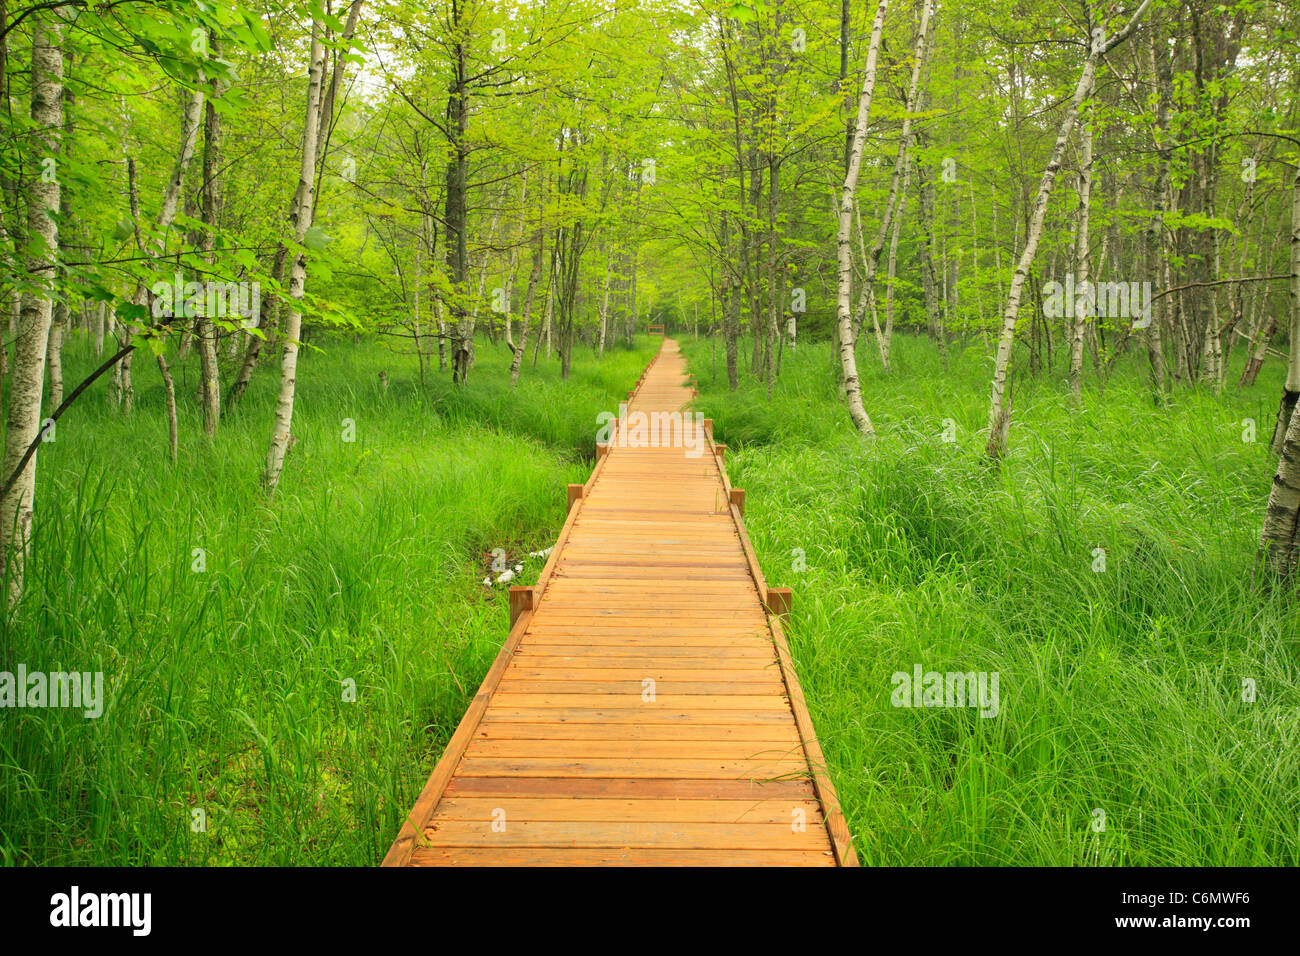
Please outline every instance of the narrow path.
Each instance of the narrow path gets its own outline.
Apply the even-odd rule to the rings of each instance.
[[[384,861],[384,865],[857,865],[798,685],[778,615],[789,592],[768,591],[743,529],[743,492],[733,492],[720,465],[725,449],[712,443],[711,425],[683,412],[687,430],[673,447],[638,447],[637,413],[677,412],[692,398],[683,357],[672,340],[665,340],[586,485],[570,486],[570,514],[536,587],[511,589],[512,625],[509,637]]]

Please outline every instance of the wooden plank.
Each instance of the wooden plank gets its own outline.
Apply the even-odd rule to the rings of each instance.
[[[561,795],[573,799],[636,797],[644,799],[767,800],[806,800],[815,798],[814,787],[806,778],[766,781],[706,779],[653,780],[624,778],[602,778],[578,779],[506,776],[502,777],[455,777],[446,788],[447,796],[519,797],[526,796],[556,797]]]
[[[744,682],[713,682],[674,680],[667,678],[642,677],[617,680],[577,680],[564,677],[557,679],[522,678],[511,681],[502,680],[501,688],[512,693],[551,695],[563,694],[606,695],[618,697],[643,696],[652,689],[656,697],[681,695],[718,697],[784,693],[784,684],[777,674],[776,679]]]
[[[788,715],[791,706],[784,696],[765,694],[733,695],[680,695],[658,694],[653,702],[641,701],[640,710],[664,709],[696,712],[719,709],[744,711],[757,714],[770,712]],[[515,684],[498,682],[495,695],[498,703],[507,707],[542,709],[567,709],[600,708],[623,706],[606,694],[557,693],[538,694],[517,692]],[[639,707],[635,700],[629,700],[625,706]],[[634,698],[638,695],[625,695]]]
[[[784,710],[755,711],[747,709],[715,710],[668,708],[661,705],[635,705],[631,707],[610,706],[593,706],[582,708],[532,707],[515,706],[503,701],[494,701],[487,715],[496,720],[594,723],[603,722],[614,724],[688,724],[705,725],[728,724],[757,726],[771,723],[787,725],[792,721],[788,707]]]
[[[749,662],[742,666],[755,666],[753,662],[765,662],[776,657],[769,641],[729,646],[701,645],[673,645],[663,642],[634,643],[629,641],[610,647],[588,643],[550,644],[531,640],[518,647],[518,656],[551,656],[577,658],[592,657],[605,660],[615,655],[623,659],[645,659],[653,661],[666,661],[678,657],[718,661],[721,667],[737,666],[726,662],[737,661]]]
[[[780,723],[730,724],[660,725],[653,724],[622,726],[608,725],[604,723],[550,722],[540,720],[524,723],[496,719],[491,713],[479,722],[475,735],[476,740],[522,740],[537,739],[643,741],[744,741],[756,743],[774,743],[784,747],[801,741],[795,726]]]
[[[525,666],[517,661],[503,674],[503,680],[530,681],[534,680],[555,681],[565,680],[582,681],[639,681],[648,677],[660,682],[676,681],[691,682],[726,682],[731,684],[760,683],[766,685],[784,683],[778,665],[774,660],[770,667],[750,670],[694,669],[670,669],[657,666],[638,668],[616,668],[600,667],[586,668],[535,666]]]
[[[667,847],[694,849],[726,849],[742,845],[748,849],[820,850],[815,834],[809,835],[806,820],[802,822],[803,829],[796,830],[790,821],[775,823],[729,823],[625,820],[609,821],[552,821],[512,820],[506,812],[492,818],[476,820],[445,819],[432,822],[424,830],[425,846],[642,848]]]
[[[512,628],[523,612],[532,610],[534,599],[534,589],[530,586],[511,586],[509,590],[510,622]]]
[[[802,754],[794,758],[764,760],[676,759],[659,757],[650,759],[601,757],[571,758],[521,757],[516,758],[476,757],[467,754],[461,759],[456,771],[457,776],[498,776],[667,778],[672,779],[743,779],[764,780],[807,776],[810,771]]]
[[[495,847],[439,847],[421,851],[410,861],[413,866],[560,866],[581,867],[604,866],[666,866],[721,867],[750,866],[834,866],[834,860],[829,850],[763,850],[727,849],[696,850],[676,848],[531,848],[512,850]]]
[[[557,739],[487,739],[477,736],[469,745],[465,755],[476,757],[532,757],[555,758],[614,757],[643,759],[664,758],[701,760],[753,760],[760,761],[803,756],[802,745],[776,741],[625,740]]]
[[[505,820],[562,822],[629,821],[647,821],[719,823],[780,824],[788,827],[798,823],[800,810],[805,824],[818,825],[821,819],[820,805],[814,800],[763,799],[743,800],[674,800],[654,799],[511,797],[459,797],[442,800],[432,820],[492,821],[497,810],[504,811]]]

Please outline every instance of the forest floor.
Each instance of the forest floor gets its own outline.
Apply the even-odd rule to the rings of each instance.
[[[771,402],[758,382],[728,394],[721,351],[680,334],[735,486],[747,489],[746,522],[769,583],[795,589],[790,638],[801,681],[863,864],[1290,864],[1300,862],[1300,690],[1296,603],[1251,589],[1255,542],[1274,467],[1267,445],[1283,369],[1270,363],[1255,386],[1237,394],[1235,365],[1224,394],[1178,387],[1165,408],[1154,407],[1137,359],[1073,409],[1061,373],[1017,377],[1010,451],[997,472],[982,457],[989,363],[982,343],[952,346],[947,370],[929,342],[899,336],[891,375],[863,343],[864,398],[881,437],[865,443],[850,430],[827,343],[789,350]],[[197,357],[177,367],[182,443],[179,465],[167,461],[162,389],[151,362],[137,361],[137,410],[127,419],[107,405],[102,384],[70,411],[41,453],[36,536],[26,599],[4,624],[6,656],[32,670],[104,671],[107,706],[98,720],[64,709],[10,711],[0,725],[0,852],[8,864],[377,864],[508,632],[506,586],[484,587],[494,547],[532,583],[564,519],[566,483],[586,480],[601,410],[614,410],[659,343],[644,339],[597,362],[583,349],[567,384],[545,358],[509,389],[507,349],[481,342],[469,387],[458,391],[436,369],[422,388],[413,357],[333,338],[303,357],[295,413],[295,445],[275,500],[258,487],[271,420],[275,369],[265,368],[209,445],[196,418]],[[923,670],[999,673],[999,715],[985,719],[973,708],[894,708],[891,674]],[[69,383],[93,365],[83,340],[67,345]]]

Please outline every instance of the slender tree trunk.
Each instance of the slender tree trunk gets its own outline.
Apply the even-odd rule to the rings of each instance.
[[[1300,413],[1293,408],[1281,445],[1279,461],[1273,482],[1259,544],[1260,556],[1268,570],[1275,575],[1293,577],[1297,562],[1297,537],[1300,532]],[[1295,174],[1292,194],[1289,291],[1290,318],[1293,330],[1300,327],[1300,165]],[[1293,338],[1292,351],[1296,350],[1297,339]]]
[[[1148,51],[1152,74],[1157,77],[1156,138],[1159,152],[1154,190],[1154,213],[1147,225],[1148,275],[1159,276],[1166,267],[1168,252],[1163,212],[1168,202],[1169,152],[1165,143],[1168,127],[1169,102],[1166,83],[1170,83],[1168,58],[1169,52],[1163,43],[1162,19],[1154,18],[1152,24]],[[1145,331],[1154,398],[1158,404],[1164,401],[1167,374],[1162,339],[1165,322],[1166,306],[1153,304],[1148,326]]]
[[[263,334],[247,334],[243,359],[227,397],[228,404],[234,404],[241,399],[249,384],[256,368],[263,348],[275,341],[284,304],[277,295],[264,304],[256,329]],[[333,70],[328,88],[325,93],[318,123],[315,164],[321,167],[333,113],[334,101],[346,69],[346,61],[343,57],[354,34],[363,0],[353,0],[342,37],[342,44],[336,52]],[[283,282],[289,248],[281,241],[274,255],[271,276],[277,285]],[[299,207],[305,199],[300,179],[299,188],[292,197],[289,209],[289,220],[291,224],[299,217]],[[314,206],[315,196],[313,192],[312,201]]]
[[[1267,308],[1267,292],[1261,291],[1255,296],[1255,309],[1259,312],[1255,322],[1255,330],[1251,338],[1251,352],[1244,366],[1238,388],[1254,385],[1259,371],[1265,360],[1269,344],[1277,328],[1277,320],[1275,316],[1269,316],[1266,320],[1261,307]],[[1270,245],[1268,258],[1263,261],[1271,265],[1275,258],[1276,239]]]
[[[783,284],[779,273],[778,226],[779,186],[779,157],[774,150],[768,153],[769,186],[768,193],[767,239],[767,257],[766,266],[768,289],[768,312],[764,364],[768,397],[773,393],[776,370],[776,353],[779,337],[779,319],[783,294]]]
[[[457,32],[454,44],[454,76],[447,107],[451,157],[447,165],[445,194],[446,256],[447,271],[456,292],[451,304],[451,323],[454,328],[452,359],[453,383],[460,385],[465,384],[472,360],[473,332],[464,304],[468,268],[467,247],[468,218],[466,188],[468,105],[465,41],[460,37],[462,5],[459,0],[452,0],[452,25]]]
[[[896,273],[896,255],[911,166],[910,150],[914,115],[920,110],[929,76],[928,63],[933,16],[933,0],[923,0],[899,143],[892,172],[889,197],[871,249],[864,259],[864,274],[862,296],[858,311],[862,312],[865,304],[871,310],[883,371],[889,371],[892,339],[894,294],[893,283]],[[874,286],[880,258],[888,237],[889,242],[888,287],[886,294],[886,325],[882,333],[876,317],[876,299]]]
[[[297,362],[302,315],[296,305],[303,298],[306,275],[306,263],[304,254],[296,253],[289,274],[288,298],[280,381],[273,432],[268,454],[264,483],[270,493],[277,487],[289,443],[295,394]],[[315,160],[321,108],[324,62],[324,52],[319,21],[313,21],[307,103],[302,141],[299,185],[303,200],[298,207],[294,230],[295,242],[300,246],[313,219],[315,185]]]
[[[191,93],[183,116],[181,139],[176,163],[170,175],[156,223],[157,238],[147,250],[142,244],[137,226],[136,245],[154,259],[162,255],[166,248],[166,235],[175,219],[182,195],[185,177],[194,153],[204,104],[204,93],[201,87]],[[127,416],[132,412],[134,393],[132,375],[133,352],[129,352],[117,366],[119,374],[115,372],[120,408]],[[139,201],[134,160],[128,157],[128,199],[133,221],[139,222]],[[150,302],[149,290],[141,283],[137,283],[134,299],[136,305],[147,307]],[[119,344],[126,345],[135,331],[130,323],[122,322]]]
[[[604,281],[602,288],[602,297],[599,315],[599,325],[597,353],[599,357],[603,357],[606,345],[609,309],[613,251],[612,241],[607,251],[607,257]]]
[[[866,126],[875,85],[878,54],[889,0],[879,0],[871,34],[865,66],[863,85],[857,112],[854,136],[838,209],[837,247],[838,257],[837,306],[840,360],[845,397],[851,419],[859,432],[865,435],[874,435],[874,428],[864,408],[857,369],[852,326],[852,300],[851,296],[852,266],[851,236],[852,218],[866,132]]]
[[[1290,285],[1290,340],[1287,375],[1272,442],[1274,453],[1282,456],[1274,486],[1274,494],[1278,495],[1278,481],[1285,481],[1300,494],[1300,444],[1293,443],[1292,432],[1297,430],[1295,411],[1300,394],[1300,166],[1298,166],[1293,190]],[[1277,531],[1271,532],[1267,523],[1264,535],[1276,538]],[[1284,498],[1278,505],[1291,508],[1290,498]],[[1287,463],[1288,445],[1296,460]],[[1284,471],[1284,466],[1289,464],[1295,471]],[[1294,553],[1288,559],[1294,566]],[[1270,512],[1275,503],[1270,498]],[[1295,516],[1293,512],[1291,519],[1294,525]],[[1300,433],[1294,440],[1300,442]]]
[[[60,299],[54,306],[48,339],[47,352],[47,362],[51,409],[56,408],[62,403],[64,391],[64,380],[62,364],[62,351],[68,319],[68,310],[66,301]]]
[[[15,346],[0,480],[9,480],[41,429],[42,394],[58,257],[58,214],[61,191],[56,167],[55,176],[32,175],[26,185],[27,270],[32,281],[44,287],[38,292],[23,292]],[[31,118],[38,157],[51,158],[58,156],[62,131],[64,6],[50,12],[33,15]],[[33,455],[0,501],[0,581],[7,577],[10,601],[16,601],[21,594],[34,510],[37,460]]]
[[[1080,77],[1059,129],[1051,156],[1042,176],[1025,239],[1025,243],[1010,285],[996,357],[991,392],[987,454],[994,459],[999,458],[1005,449],[1010,420],[1010,409],[1006,401],[1007,381],[1016,324],[1024,285],[1035,258],[1050,197],[1068,140],[1076,123],[1081,103],[1092,91],[1099,59],[1130,36],[1148,7],[1150,0],[1143,1],[1124,30],[1109,39],[1091,41]]]
[[[214,78],[210,83],[209,96],[206,105],[204,132],[202,207],[205,227],[201,241],[202,251],[210,264],[213,260],[218,211],[218,180],[220,165],[221,133],[220,120],[213,100],[220,94],[218,81]],[[196,320],[195,329],[200,357],[204,426],[208,437],[215,435],[220,420],[220,386],[219,382],[215,317],[206,315],[206,307]],[[209,51],[212,58],[220,58],[220,42],[216,33],[209,31]],[[165,366],[160,362],[165,374]]]
[[[726,210],[721,215],[720,231],[724,256],[724,271],[721,279],[723,324],[729,390],[734,391],[738,388],[739,338],[739,310],[740,278],[729,258],[732,250],[730,220]]]
[[[178,424],[175,391],[174,383],[164,354],[158,353],[157,360],[164,386],[165,397],[169,428],[169,450],[172,463],[176,464],[178,457]]]
[[[70,318],[70,310],[67,290],[63,290],[57,297],[54,305],[47,349],[47,370],[50,392],[50,407],[55,410],[62,404],[64,390],[62,353]],[[68,71],[72,64],[72,56],[64,54],[65,80],[62,92],[63,107],[61,140],[59,148],[58,163],[65,163],[70,155],[73,142],[73,116],[75,108],[75,98],[68,85]],[[70,188],[60,185],[59,211],[61,230],[60,245],[64,251],[70,249],[72,240],[72,228],[70,205]]]
[[[540,282],[544,252],[545,235],[543,222],[539,212],[539,220],[533,236],[533,249],[531,266],[521,316],[519,342],[512,345],[513,353],[510,369],[510,381],[512,387],[517,386],[521,365],[526,348],[532,310],[536,290]]]
[[[96,357],[102,356],[106,332],[107,318],[107,303],[100,301],[94,314],[93,327],[93,346]]]
[[[1083,288],[1084,284],[1090,281],[1090,203],[1093,162],[1093,138],[1090,117],[1084,115],[1080,124],[1080,163],[1075,243],[1075,289]],[[1075,402],[1081,402],[1084,332],[1089,310],[1076,302],[1072,316],[1069,376],[1070,391]]]

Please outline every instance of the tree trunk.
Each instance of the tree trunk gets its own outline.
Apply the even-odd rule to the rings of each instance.
[[[1169,118],[1169,102],[1167,90],[1173,84],[1169,73],[1168,50],[1162,41],[1162,21],[1158,17],[1153,21],[1150,39],[1149,52],[1152,74],[1157,77],[1156,138],[1159,152],[1154,193],[1154,213],[1147,226],[1148,274],[1154,277],[1161,274],[1166,267],[1168,253],[1163,211],[1168,205],[1169,150],[1164,141],[1167,134]],[[1152,314],[1144,319],[1150,323],[1145,331],[1154,398],[1157,403],[1163,403],[1167,376],[1162,339],[1166,306],[1151,304]]]
[[[451,324],[454,329],[452,356],[453,383],[465,385],[471,362],[473,341],[472,327],[467,317],[464,300],[467,278],[467,204],[466,187],[468,107],[465,42],[458,32],[462,29],[460,0],[452,0],[452,24],[456,32],[454,46],[454,76],[447,107],[451,157],[447,163],[445,196],[446,254],[446,267],[455,292],[451,305]]]
[[[861,434],[874,436],[874,429],[863,405],[856,363],[852,325],[852,304],[851,293],[852,271],[851,236],[852,218],[866,132],[866,126],[875,85],[877,60],[888,0],[879,0],[867,53],[862,90],[857,111],[854,136],[838,209],[837,247],[838,257],[837,308],[840,360],[845,397],[852,422]]]
[[[206,105],[204,133],[202,209],[205,228],[202,235],[201,250],[210,264],[213,260],[218,210],[218,191],[217,186],[220,164],[221,133],[219,116],[213,101],[220,93],[217,79],[210,80],[210,92]],[[220,420],[220,386],[219,382],[215,317],[206,315],[206,306],[195,322],[195,332],[200,356],[204,427],[208,437],[215,435]],[[220,40],[214,32],[209,31],[209,55],[215,59],[220,57]]]
[[[269,493],[277,487],[289,443],[295,392],[297,362],[302,313],[294,306],[303,298],[306,274],[306,263],[304,254],[296,253],[289,274],[288,298],[280,381],[273,432],[268,454],[264,483]],[[307,103],[302,141],[299,187],[303,200],[298,206],[294,230],[295,242],[301,245],[313,219],[315,184],[315,162],[323,83],[324,55],[319,21],[313,21]]]
[[[1090,203],[1093,161],[1093,138],[1090,117],[1084,116],[1080,124],[1080,163],[1075,244],[1075,289],[1083,288],[1085,283],[1090,282]],[[1072,311],[1069,384],[1073,400],[1081,403],[1084,332],[1089,310],[1082,307],[1076,302]]]
[[[1297,534],[1300,530],[1300,414],[1293,408],[1280,448],[1280,457],[1273,482],[1259,544],[1260,557],[1271,574],[1291,578],[1295,573],[1297,550]],[[1300,165],[1295,174],[1292,195],[1289,294],[1290,316],[1293,329],[1300,328]],[[1297,340],[1293,339],[1292,352]]]
[[[42,394],[58,254],[58,213],[61,192],[57,172],[54,176],[33,175],[26,184],[27,269],[32,281],[43,286],[40,294],[30,291],[23,292],[14,353],[1,478],[8,482],[41,429]],[[58,155],[62,132],[63,52],[62,7],[49,14],[33,14],[31,117],[35,142],[46,158]],[[11,603],[21,595],[34,508],[37,461],[33,455],[0,500],[0,580],[7,578]]]
[[[612,241],[607,251],[607,259],[604,280],[602,290],[602,297],[599,315],[599,323],[597,353],[598,357],[603,357],[606,344],[610,296],[613,250]]]
[[[537,287],[540,282],[545,242],[544,225],[539,212],[539,223],[534,231],[532,261],[521,316],[519,342],[512,344],[513,354],[510,369],[510,380],[512,388],[517,386],[521,366],[527,343],[531,313]]]
[[[278,295],[266,301],[259,317],[257,328],[263,335],[248,334],[244,349],[244,358],[227,397],[228,405],[238,402],[246,390],[265,345],[274,341],[283,304]],[[321,166],[336,94],[346,70],[346,62],[343,57],[355,32],[362,0],[353,0],[342,38],[342,44],[336,52],[334,66],[329,87],[325,93],[318,124],[315,164]],[[277,284],[282,283],[285,272],[288,250],[286,244],[280,242],[274,255],[271,275]],[[297,220],[299,207],[304,200],[301,181],[291,200],[289,211],[289,220],[291,224]],[[315,193],[311,198],[314,206]]]
[[[157,360],[164,386],[166,406],[169,428],[169,450],[172,463],[176,464],[178,457],[178,423],[174,383],[164,354],[158,353]]]
[[[1007,381],[1015,330],[1024,284],[1035,258],[1050,197],[1068,140],[1076,123],[1081,103],[1092,91],[1099,59],[1130,36],[1148,7],[1150,0],[1143,0],[1127,26],[1118,34],[1108,40],[1090,39],[1088,53],[1073,95],[1060,126],[1050,159],[1043,173],[1026,233],[1025,244],[1011,280],[996,357],[991,392],[987,454],[994,459],[1000,458],[1006,446],[1010,410],[1005,403]]]

